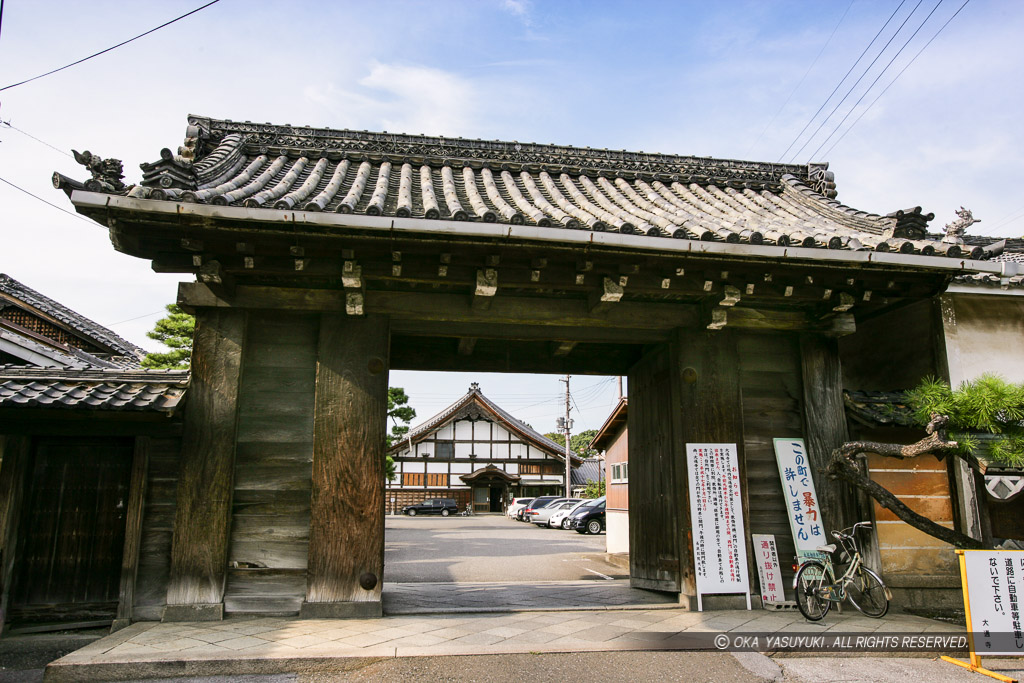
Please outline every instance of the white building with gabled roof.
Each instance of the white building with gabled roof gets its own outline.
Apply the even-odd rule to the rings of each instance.
[[[389,513],[400,512],[402,507],[429,498],[455,498],[461,511],[471,504],[475,513],[503,512],[512,497],[563,494],[565,484],[565,463],[563,447],[516,418],[484,396],[477,383],[473,383],[466,394],[446,409],[412,430],[388,451],[395,461],[396,478],[387,484],[386,507]],[[578,467],[583,459],[572,456],[572,467]]]

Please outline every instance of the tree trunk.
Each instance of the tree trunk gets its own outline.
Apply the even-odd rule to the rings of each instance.
[[[854,457],[863,453],[873,453],[886,457],[904,459],[930,453],[941,459],[950,452],[960,457],[956,451],[958,443],[946,440],[943,428],[948,420],[945,416],[933,415],[931,423],[925,428],[929,436],[913,444],[908,445],[863,441],[848,442],[833,451],[832,457],[826,472],[829,478],[842,480],[864,491],[883,507],[891,511],[905,523],[929,535],[959,548],[972,549],[981,549],[986,547],[984,543],[966,535],[940,525],[916,513],[889,491],[872,480],[863,472]]]

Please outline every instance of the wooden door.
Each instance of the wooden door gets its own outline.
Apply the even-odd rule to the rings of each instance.
[[[26,485],[25,503],[20,520],[11,597],[11,622],[51,622],[113,619],[116,613],[123,551],[132,455],[132,439],[45,438],[36,442]]]

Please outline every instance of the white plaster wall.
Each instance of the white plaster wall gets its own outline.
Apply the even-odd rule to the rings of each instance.
[[[436,432],[435,437],[438,440],[453,440],[453,429],[451,424],[447,424],[441,428]]]
[[[500,425],[492,423],[492,440],[508,440],[510,436],[509,432],[505,428]]]
[[[996,373],[1011,382],[1024,382],[1024,296],[996,295],[945,294],[942,298],[942,313],[951,383],[954,387],[963,381],[974,379],[987,372]]]
[[[473,471],[473,463],[465,463],[451,462],[451,472],[453,475],[460,474],[467,474]]]
[[[402,463],[402,471],[410,473],[423,473],[425,470],[425,463],[417,461],[408,461]]]
[[[473,438],[472,429],[472,425],[471,421],[461,420],[454,423],[455,429],[455,438],[469,440]]]
[[[509,445],[510,458],[526,458],[528,454],[528,448],[526,444],[522,442],[515,442]]]
[[[628,511],[607,509],[606,512],[606,551],[609,553],[629,553],[629,528]]]
[[[454,445],[454,456],[457,458],[466,458],[470,453],[474,452],[472,443],[460,442],[456,442]]]
[[[498,443],[492,445],[492,458],[497,459],[505,459],[509,458],[509,445],[504,443]]]
[[[519,474],[519,467],[518,463],[505,463],[504,466],[505,471],[510,474]]]
[[[440,461],[438,462],[430,462],[426,463],[427,470],[426,468],[427,473],[448,473],[448,463],[445,461]]]

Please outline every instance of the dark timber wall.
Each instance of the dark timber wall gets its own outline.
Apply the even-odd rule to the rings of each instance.
[[[181,438],[151,438],[149,445],[149,458],[140,548],[132,616],[132,620],[159,620],[162,616],[167,594],[173,526],[176,504],[176,492],[180,462]]]
[[[225,605],[226,613],[298,614],[305,593],[309,535],[314,395],[319,324],[316,316],[284,315],[277,313],[250,313],[240,389],[232,523]]]
[[[801,370],[797,340],[791,335],[762,334],[743,336],[738,343],[738,354],[740,361],[740,382],[743,407],[744,441],[743,449],[746,465],[745,493],[748,503],[748,533],[753,534],[774,534],[787,598],[792,599],[792,560],[795,550],[773,444],[773,438],[803,438]],[[754,594],[759,581],[756,566],[751,562],[750,580]],[[815,473],[815,483],[821,475]]]

